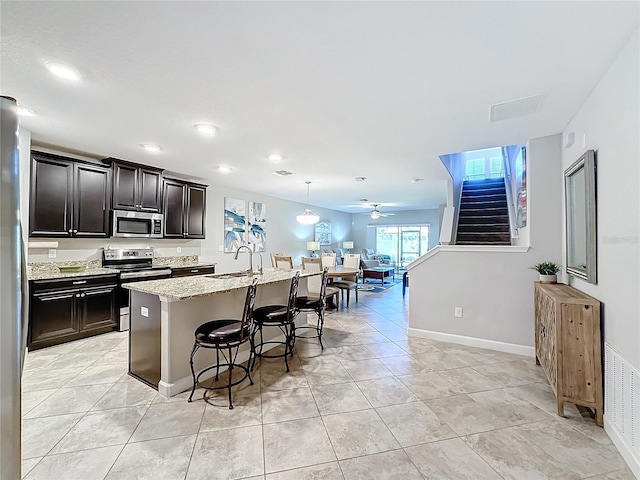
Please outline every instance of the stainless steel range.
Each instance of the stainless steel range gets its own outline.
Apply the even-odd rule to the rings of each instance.
[[[108,248],[103,250],[102,263],[103,268],[109,268],[119,271],[120,284],[141,281],[158,279],[171,277],[172,269],[165,266],[153,266],[153,249],[149,248],[139,249],[112,249]],[[120,321],[120,331],[128,330],[130,317],[129,302],[129,290],[119,287],[118,297]]]

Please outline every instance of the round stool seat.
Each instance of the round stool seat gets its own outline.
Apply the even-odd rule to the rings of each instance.
[[[240,342],[241,339],[250,335],[250,326],[247,324],[244,325],[244,332],[242,332],[243,326],[241,321],[233,319],[221,319],[208,322],[199,326],[195,332],[195,336],[196,342],[203,346],[218,346],[222,344],[232,344]]]

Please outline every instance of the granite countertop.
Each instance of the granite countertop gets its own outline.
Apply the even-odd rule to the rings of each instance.
[[[76,261],[54,262],[47,262],[29,263],[27,267],[27,276],[28,280],[44,280],[59,279],[88,276],[116,274],[118,270],[102,268],[99,260],[91,261]],[[68,267],[71,266],[86,266],[85,270],[78,272],[72,272],[64,273],[60,271],[58,267]]]
[[[81,260],[79,261],[39,262],[29,263],[27,267],[27,276],[28,280],[43,280],[60,279],[77,277],[99,275],[105,275],[119,273],[119,270],[102,268],[101,260]],[[200,262],[197,255],[192,255],[188,256],[164,257],[156,257],[153,261],[153,265],[158,266],[164,266],[176,268],[183,267],[208,267],[217,265],[213,262]],[[66,266],[85,266],[86,270],[79,272],[75,272],[63,273],[57,268]]]
[[[198,260],[198,255],[192,255],[190,256],[160,257],[155,257],[153,261],[153,265],[158,266],[166,266],[175,268],[184,267],[198,267],[213,266],[217,264],[213,262],[203,262]]]
[[[214,278],[206,275],[179,277],[123,284],[123,288],[164,297],[172,301],[177,301],[213,295],[247,287],[255,276],[259,278],[258,284],[264,284],[285,281],[290,281],[295,271],[267,268],[262,275],[256,275],[240,277]],[[322,272],[309,272],[301,271],[300,277],[302,278],[320,274]],[[225,274],[215,274],[219,277]]]

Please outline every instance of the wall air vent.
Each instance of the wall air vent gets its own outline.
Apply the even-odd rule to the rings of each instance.
[[[273,172],[273,175],[280,176],[282,177],[292,175],[293,173],[289,171],[285,170],[279,170]]]
[[[546,93],[497,104],[492,105],[490,111],[490,121],[495,122],[528,115],[538,112]]]

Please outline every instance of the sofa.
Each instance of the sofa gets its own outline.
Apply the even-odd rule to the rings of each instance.
[[[364,248],[362,251],[361,258],[367,260],[378,260],[382,264],[391,264],[391,256],[384,254],[375,254],[374,249],[368,248]]]

